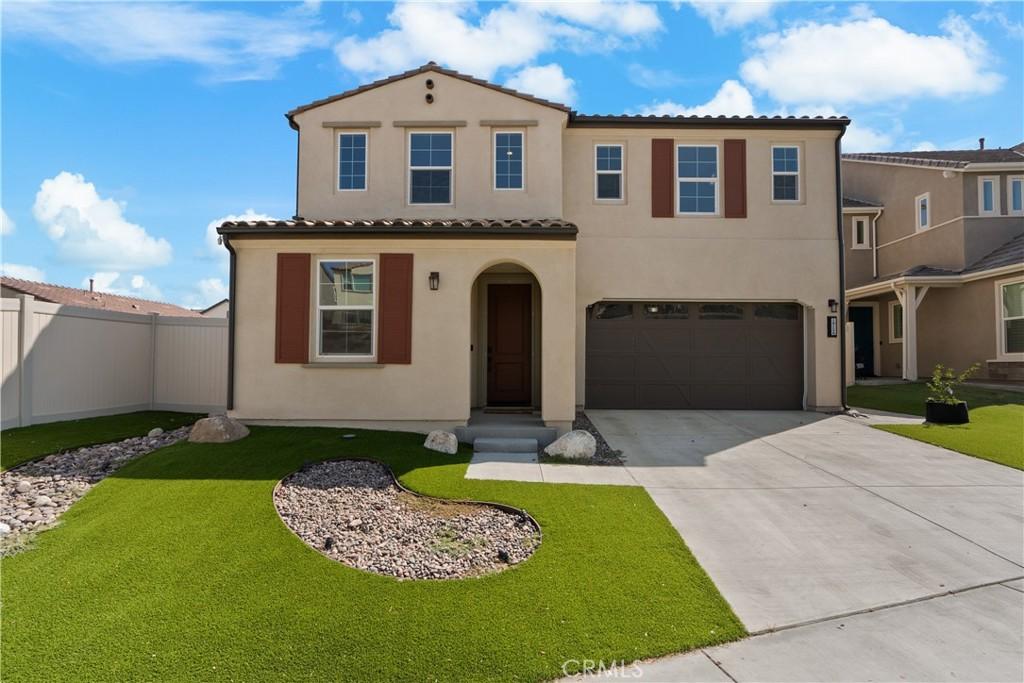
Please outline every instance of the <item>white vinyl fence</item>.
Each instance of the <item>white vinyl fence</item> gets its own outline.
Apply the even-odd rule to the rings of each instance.
[[[223,410],[226,402],[227,368],[227,319],[217,318],[192,318],[123,313],[53,304],[34,300],[33,296],[0,299],[2,382],[0,401],[2,428],[150,409],[201,412]]]

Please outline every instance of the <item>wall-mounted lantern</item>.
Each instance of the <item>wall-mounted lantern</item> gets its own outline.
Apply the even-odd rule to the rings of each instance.
[[[429,287],[431,291],[436,291],[439,289],[440,277],[439,272],[434,271],[429,273]]]
[[[829,311],[833,313],[837,312],[838,308],[838,302],[834,299],[829,299],[828,301]]]

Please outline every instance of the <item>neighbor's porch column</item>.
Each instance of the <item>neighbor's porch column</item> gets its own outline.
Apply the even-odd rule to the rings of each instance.
[[[902,307],[903,331],[902,376],[905,380],[915,381],[919,378],[917,356],[917,309],[923,300],[929,288],[912,285],[905,285],[901,288],[894,288],[895,293]]]

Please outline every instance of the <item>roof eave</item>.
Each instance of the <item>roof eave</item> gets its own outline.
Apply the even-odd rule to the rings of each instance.
[[[649,117],[645,116],[585,115],[572,112],[567,123],[567,127],[586,128],[712,128],[716,127],[739,128],[774,128],[779,129],[802,128],[821,128],[843,131],[850,123],[850,119],[843,117],[824,118],[808,117],[765,117],[691,116],[671,116]]]

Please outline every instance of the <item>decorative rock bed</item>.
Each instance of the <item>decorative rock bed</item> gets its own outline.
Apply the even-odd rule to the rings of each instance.
[[[580,464],[602,465],[609,466],[621,466],[625,464],[622,451],[613,449],[607,442],[585,412],[578,411],[572,425],[573,430],[583,430],[588,432],[596,439],[596,450],[593,457],[584,461],[574,461]]]
[[[401,487],[385,464],[362,460],[338,460],[311,464],[283,479],[274,490],[274,502],[282,521],[306,543],[328,557],[355,568],[400,579],[444,579],[472,577],[497,572],[528,559],[541,541],[540,528],[527,513],[494,504],[443,500],[415,494]]]
[[[34,534],[55,524],[63,513],[97,483],[130,461],[186,438],[190,427],[183,427],[170,432],[154,429],[146,436],[126,439],[122,441],[85,447],[55,454],[17,466],[0,474],[0,489],[2,493],[2,506],[0,510],[0,555],[10,555],[26,547]]]

